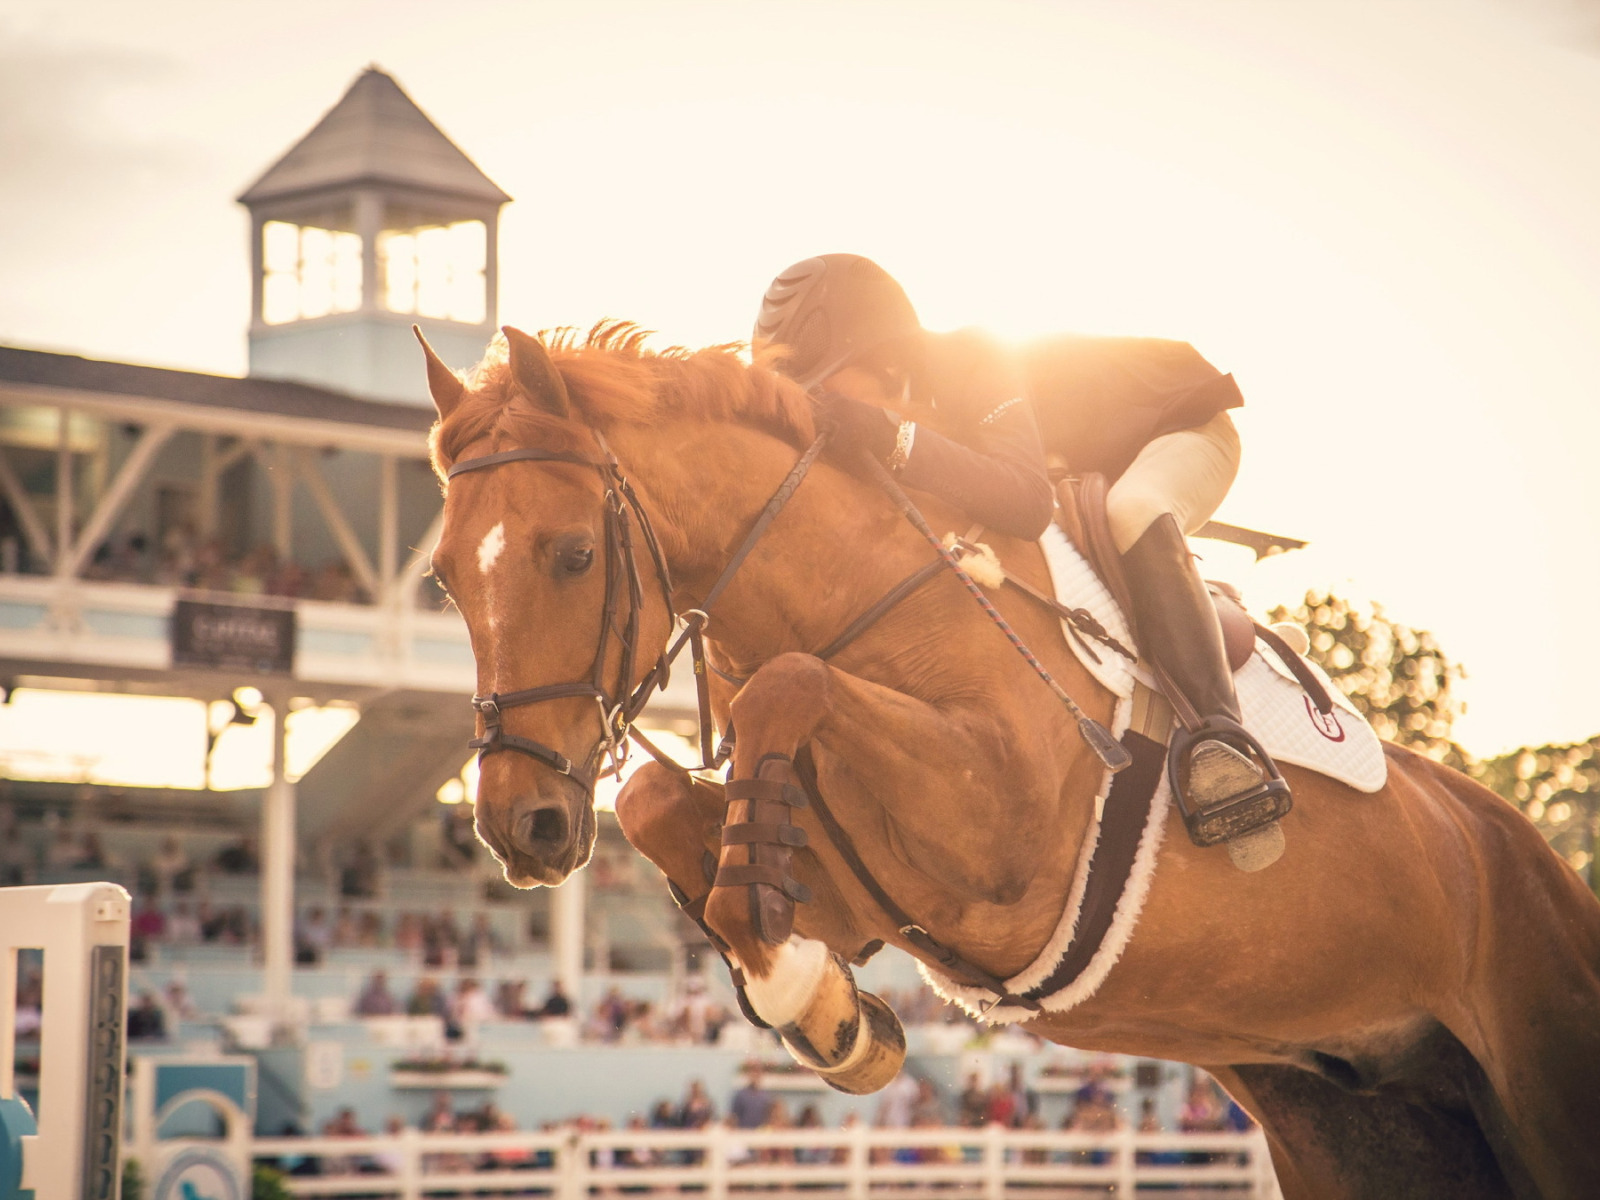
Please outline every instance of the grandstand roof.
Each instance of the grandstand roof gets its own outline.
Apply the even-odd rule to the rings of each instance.
[[[503,204],[512,198],[496,185],[431,121],[390,76],[375,67],[368,67],[335,106],[300,141],[237,198],[244,205],[358,183],[382,183],[406,185],[477,200]]]
[[[436,415],[431,407],[367,400],[313,385],[279,380],[236,377],[92,359],[74,355],[4,346],[0,346],[0,387],[9,384],[163,401],[239,412],[336,422],[349,425],[426,432]]]

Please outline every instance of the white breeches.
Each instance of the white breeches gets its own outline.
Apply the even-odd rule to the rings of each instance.
[[[1191,534],[1204,524],[1220,504],[1236,476],[1240,460],[1240,440],[1229,415],[1224,410],[1200,426],[1159,436],[1148,443],[1107,493],[1106,506],[1110,526],[1118,552],[1126,552],[1161,514],[1171,513],[1184,534]]]

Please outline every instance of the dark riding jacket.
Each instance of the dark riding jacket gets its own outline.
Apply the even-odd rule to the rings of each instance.
[[[1046,465],[1047,451],[1073,476],[1098,471],[1114,481],[1154,437],[1203,424],[1218,412],[1242,405],[1243,399],[1231,376],[1222,374],[1188,344],[1169,340],[1056,335],[1009,352],[975,331],[927,336],[923,367],[914,386],[919,409],[930,404],[940,429],[919,424],[901,476],[903,484],[944,498],[990,529],[1030,540],[1041,535],[1053,515],[1054,495]]]

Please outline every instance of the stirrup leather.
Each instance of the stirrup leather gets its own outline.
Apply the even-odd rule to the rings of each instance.
[[[1265,826],[1287,814],[1293,806],[1290,790],[1271,758],[1253,735],[1228,718],[1211,716],[1194,730],[1175,729],[1169,745],[1167,767],[1170,787],[1192,842],[1201,847],[1220,844]],[[1214,765],[1228,772],[1237,767],[1255,776],[1238,791],[1200,807],[1190,797],[1189,778],[1195,757],[1215,755]],[[1205,743],[1218,743],[1216,750],[1208,750]]]

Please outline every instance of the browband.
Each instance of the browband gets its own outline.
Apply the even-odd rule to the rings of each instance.
[[[555,461],[601,469],[607,468],[608,463],[587,458],[575,453],[534,448],[519,448],[460,461],[449,468],[446,474],[447,480],[460,474],[519,460],[538,461]]]

